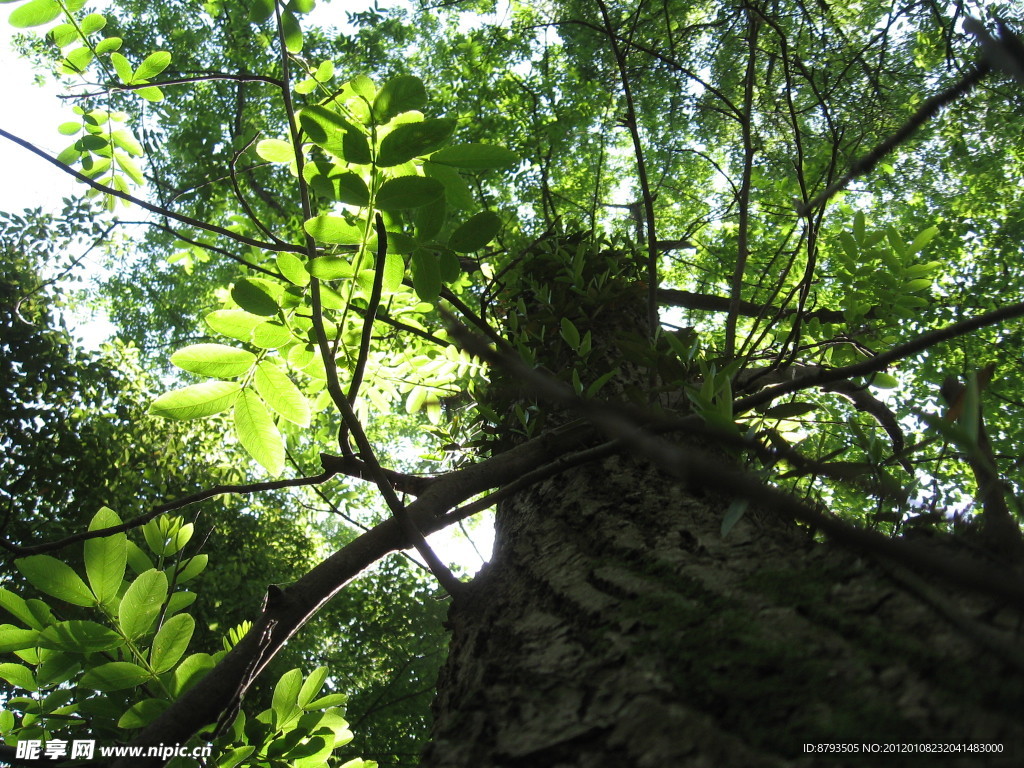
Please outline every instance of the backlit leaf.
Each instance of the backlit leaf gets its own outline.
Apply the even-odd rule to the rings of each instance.
[[[251,390],[247,389],[241,392],[235,404],[234,413],[235,431],[240,443],[252,457],[273,475],[277,475],[283,470],[285,457],[284,445],[280,434],[266,407],[257,394]]]
[[[356,225],[349,224],[347,220],[340,216],[325,214],[307,220],[304,224],[305,231],[315,239],[320,242],[350,245],[357,245],[362,241],[363,229],[361,223]]]
[[[55,0],[30,0],[29,2],[15,9],[9,17],[9,25],[19,28],[28,28],[48,23],[57,18],[62,11],[60,3]]]
[[[95,605],[96,600],[88,586],[71,567],[62,561],[47,555],[34,555],[15,560],[15,565],[32,585],[46,594],[72,604],[85,607]]]
[[[311,419],[311,413],[308,401],[282,369],[268,360],[262,360],[258,365],[254,379],[256,389],[267,405],[284,418],[302,427],[308,427]]]
[[[231,407],[240,390],[240,386],[237,382],[225,381],[209,381],[168,392],[156,399],[150,406],[148,412],[153,415],[178,420],[186,420],[200,418],[220,413]]]
[[[232,378],[246,373],[255,361],[255,355],[249,351],[219,344],[196,344],[184,348],[171,355],[170,361],[179,368],[193,373],[216,378]]]
[[[129,639],[137,638],[147,633],[158,615],[167,596],[168,585],[166,576],[162,571],[154,569],[140,574],[127,589],[121,600],[118,611],[118,621],[122,630]]]
[[[164,51],[156,51],[145,58],[136,70],[135,75],[136,81],[149,80],[163,72],[169,64],[171,60],[171,53]]]
[[[289,163],[295,161],[295,156],[291,142],[278,139],[264,139],[257,143],[255,148],[258,155],[269,162],[284,163]]]
[[[190,614],[179,614],[168,619],[159,630],[153,640],[150,655],[150,664],[156,673],[162,673],[172,668],[183,655],[192,637],[196,622]]]
[[[84,544],[84,560],[87,577],[94,594],[101,603],[113,600],[121,586],[125,571],[127,559],[126,534],[118,533],[109,536],[87,540]],[[119,516],[107,507],[103,507],[93,517],[89,525],[89,530],[93,531],[116,526],[122,522]]]

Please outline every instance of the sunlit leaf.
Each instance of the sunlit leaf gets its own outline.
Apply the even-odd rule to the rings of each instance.
[[[352,225],[343,217],[325,214],[307,220],[304,224],[304,228],[308,234],[318,241],[337,244],[356,245],[362,241],[363,233],[363,228],[362,224]]]
[[[302,427],[308,427],[312,418],[308,400],[302,394],[284,371],[276,365],[264,359],[258,365],[254,379],[256,390],[270,408],[284,418]]]
[[[282,163],[287,163],[294,162],[295,158],[293,146],[290,142],[278,139],[264,139],[257,143],[255,148],[258,155],[269,162]]]
[[[135,77],[136,81],[142,81],[151,79],[164,71],[171,61],[171,53],[164,51],[157,51],[147,56],[135,71]]]
[[[121,586],[127,562],[127,536],[123,533],[117,533],[106,537],[90,539],[84,543],[84,560],[87,577],[93,592],[99,602],[106,603],[114,598]],[[107,507],[103,507],[93,517],[89,525],[89,530],[93,531],[116,526],[122,522],[119,516]]]
[[[216,310],[207,314],[204,320],[209,327],[220,334],[242,341],[247,342],[251,340],[253,329],[263,323],[267,322],[267,318],[255,315],[240,309],[231,309],[229,310]]]
[[[156,673],[162,673],[172,668],[183,655],[192,637],[195,626],[195,621],[190,614],[179,614],[168,619],[159,630],[153,640],[150,655],[150,665]]]
[[[57,18],[61,13],[61,4],[55,0],[30,0],[29,2],[15,9],[9,16],[10,25],[17,28],[28,28],[48,23]]]
[[[184,348],[171,355],[171,363],[184,370],[201,375],[218,378],[230,378],[246,373],[256,360],[255,355],[249,351],[219,344],[196,344]]]
[[[162,571],[154,569],[140,574],[129,586],[121,600],[118,610],[118,622],[125,635],[130,639],[138,638],[148,632],[156,618],[167,596],[168,583],[166,575]]]
[[[209,381],[168,392],[156,399],[149,407],[149,414],[177,420],[186,420],[200,418],[223,412],[232,406],[240,390],[240,386],[237,382],[223,381]]]
[[[235,431],[240,443],[252,457],[273,475],[277,475],[283,470],[285,457],[284,445],[280,433],[260,397],[253,390],[246,389],[241,392],[234,406],[234,419]]]
[[[34,555],[14,560],[15,564],[28,581],[43,593],[77,606],[92,606],[97,602],[89,588],[73,568],[62,561],[48,555]]]
[[[292,54],[296,54],[301,52],[303,45],[303,36],[300,25],[296,17],[292,12],[293,11],[286,9],[281,12],[281,27],[287,51]]]

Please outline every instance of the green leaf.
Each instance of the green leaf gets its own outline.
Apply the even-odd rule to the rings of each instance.
[[[151,676],[144,668],[129,662],[116,661],[100,665],[86,672],[79,681],[79,687],[104,692],[119,690],[135,687],[150,680]]]
[[[348,258],[342,257],[322,256],[310,261],[306,266],[307,271],[314,277],[321,280],[331,280],[352,277],[353,273],[353,268]]]
[[[110,60],[118,76],[124,84],[129,84],[133,81],[134,71],[126,57],[119,53],[111,53]]]
[[[300,669],[292,669],[282,675],[275,687],[272,699],[272,708],[274,715],[274,726],[279,729],[300,713],[297,701],[302,684],[302,677]]]
[[[442,285],[438,255],[425,249],[417,249],[412,256],[411,262],[413,287],[418,297],[425,302],[433,303],[437,301]]]
[[[275,322],[267,322],[256,327],[253,333],[252,344],[257,347],[263,349],[276,349],[286,345],[295,339],[288,327]]]
[[[69,565],[53,557],[46,555],[35,555],[15,560],[16,566],[31,584],[44,593],[78,606],[89,607],[95,605],[96,600],[88,586]]]
[[[513,152],[501,146],[472,143],[456,145],[440,149],[431,156],[430,161],[471,170],[485,170],[509,167],[519,162],[518,156]]]
[[[81,19],[79,26],[83,34],[88,35],[98,31],[106,26],[107,20],[102,14],[96,13],[90,13]]]
[[[256,389],[267,405],[284,418],[301,427],[308,427],[311,420],[311,413],[308,401],[283,370],[269,360],[262,360],[258,365],[254,379]]]
[[[254,315],[267,316],[272,316],[277,314],[280,308],[276,300],[263,289],[260,284],[251,279],[242,279],[235,283],[231,290],[231,297],[240,308]]]
[[[49,30],[48,35],[55,45],[60,48],[65,47],[79,39],[79,33],[72,24],[62,23]]]
[[[84,544],[84,561],[88,580],[94,594],[100,603],[107,603],[115,598],[121,586],[127,562],[127,537],[123,532],[100,538],[87,540]],[[120,525],[122,521],[113,510],[103,506],[94,516],[89,525],[89,532]]]
[[[278,475],[283,470],[285,457],[284,445],[280,434],[264,404],[255,392],[247,389],[241,392],[234,409],[235,432],[241,444],[252,457],[273,475]]]
[[[17,688],[32,692],[39,690],[31,670],[27,667],[21,664],[11,663],[2,663],[0,666],[0,679],[5,680]]]
[[[427,95],[423,82],[417,77],[409,75],[399,75],[389,80],[381,89],[373,103],[373,113],[376,121],[380,124],[386,123],[394,116],[405,111],[421,109],[427,102]]]
[[[309,275],[306,271],[303,261],[293,254],[288,252],[279,252],[276,257],[276,264],[282,275],[294,285],[302,287],[309,283]]]
[[[118,37],[108,37],[100,41],[95,47],[95,54],[100,55],[118,50],[121,46],[123,42],[122,38]]]
[[[142,146],[129,131],[122,129],[114,131],[109,134],[109,139],[116,146],[133,156],[140,157],[145,153]]]
[[[39,633],[39,646],[45,648],[80,653],[92,653],[110,651],[120,647],[124,644],[123,638],[113,630],[94,621],[73,620],[60,622],[47,627]]]
[[[448,242],[449,247],[456,252],[467,253],[481,249],[489,243],[497,234],[501,226],[501,219],[497,214],[491,211],[482,211],[472,217],[454,231]]]
[[[580,335],[578,330],[568,317],[562,317],[560,323],[560,335],[573,350],[577,350],[580,345]]]
[[[924,230],[917,235],[911,244],[906,254],[908,256],[916,253],[924,249],[939,232],[938,227],[933,226]]]
[[[174,671],[172,693],[178,696],[201,679],[203,675],[216,665],[211,654],[199,653],[190,656],[183,660]]]
[[[209,381],[169,392],[156,399],[150,406],[148,412],[153,415],[176,420],[187,420],[201,418],[223,412],[232,406],[241,388],[237,382]]]
[[[26,629],[3,623],[0,627],[0,654],[7,654],[28,649],[33,649],[37,646],[40,633],[37,629]]]
[[[275,0],[250,0],[248,7],[248,20],[252,23],[261,23],[273,16]]]
[[[770,419],[785,419],[794,418],[810,412],[818,408],[817,404],[805,402],[789,402],[772,407],[765,411],[764,416]]]
[[[348,172],[342,174],[331,180],[336,190],[335,197],[338,201],[347,204],[362,207],[369,205],[370,195],[366,184],[357,173]]]
[[[245,374],[256,361],[256,357],[252,352],[219,344],[206,343],[188,346],[172,354],[170,358],[171,363],[185,371],[215,378],[231,378]]]
[[[117,721],[118,728],[135,729],[145,727],[168,708],[171,702],[167,699],[150,698],[134,703]]]
[[[748,499],[736,499],[730,505],[722,521],[720,534],[724,538],[744,515],[748,507]]]
[[[315,669],[306,679],[302,684],[301,688],[297,696],[297,704],[304,709],[320,691],[328,675],[328,669],[325,665]]]
[[[207,314],[204,320],[211,329],[223,335],[245,342],[250,341],[254,329],[261,324],[267,322],[265,318],[239,309],[217,310]]]
[[[281,139],[264,139],[257,143],[255,148],[258,155],[263,159],[269,162],[280,163],[290,163],[295,161],[294,149],[292,143]]]
[[[166,575],[161,571],[153,569],[139,575],[125,592],[118,609],[118,622],[125,635],[130,639],[136,639],[146,634],[159,613],[167,595],[168,584]]]
[[[445,195],[447,203],[453,207],[462,210],[467,210],[476,206],[475,198],[467,183],[460,173],[453,167],[434,163],[429,161],[423,163],[423,171],[428,177],[435,178],[441,182],[445,188]]]
[[[171,60],[171,53],[164,51],[157,51],[147,56],[135,71],[135,78],[137,82],[142,81],[149,80],[163,72],[169,64]]]
[[[163,100],[164,96],[162,91],[159,87],[153,86],[141,88],[135,90],[135,93],[145,100],[152,102],[159,102]]]
[[[296,16],[287,8],[281,12],[281,28],[287,51],[292,54],[296,54],[300,53],[303,47],[303,36],[300,25]]]
[[[904,290],[911,292],[923,290],[929,288],[933,282],[930,278],[920,278],[916,279],[913,279],[907,282],[904,286]]]
[[[55,0],[29,0],[31,1],[14,10],[9,17],[10,25],[17,28],[28,28],[48,23],[57,18],[61,13],[62,9],[60,3]]]
[[[186,559],[177,565],[176,576],[174,580],[176,584],[183,584],[194,578],[204,571],[207,566],[210,557],[206,553],[202,553]]]
[[[455,128],[457,122],[452,118],[439,118],[413,123],[400,124],[381,141],[376,164],[382,167],[390,167],[404,163],[415,157],[428,154],[438,149],[449,139]]]
[[[383,184],[377,194],[375,201],[377,208],[384,210],[397,210],[420,207],[432,203],[444,194],[444,187],[440,182],[434,179],[420,176],[402,176],[388,181]]]
[[[84,72],[95,56],[93,52],[88,46],[82,46],[70,52],[62,61],[62,65],[66,71],[71,74],[78,74]]]
[[[45,625],[33,613],[25,599],[14,593],[4,588],[0,587],[0,607],[27,626],[37,630],[42,629]]]
[[[879,372],[872,375],[870,382],[871,386],[880,389],[892,389],[897,387],[899,382],[897,378],[889,374]]]
[[[405,274],[405,263],[404,258],[400,255],[389,251],[386,255],[385,260],[385,272],[382,284],[382,291],[385,295],[392,294],[400,289]]]
[[[362,242],[363,232],[362,221],[357,225],[352,225],[343,217],[325,214],[307,220],[304,224],[305,231],[316,240],[320,242],[349,245],[357,245]]]
[[[150,655],[150,665],[155,672],[159,674],[172,668],[183,655],[192,637],[196,622],[190,614],[179,614],[168,619],[159,630],[153,640]]]

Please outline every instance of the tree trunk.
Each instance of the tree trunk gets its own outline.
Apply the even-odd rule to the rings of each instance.
[[[719,531],[730,500],[685,487],[630,457],[614,456],[601,463],[569,470],[508,500],[498,511],[494,556],[450,612],[451,649],[438,683],[433,740],[422,761],[429,768],[677,768],[693,766],[1024,765],[1024,675],[1012,645],[1019,646],[1020,614],[1006,606],[921,580],[917,575],[820,543],[793,524],[750,512],[724,538]],[[933,755],[886,751],[962,745],[995,745],[1001,755],[972,752]],[[805,744],[829,745],[854,752],[805,753]]]

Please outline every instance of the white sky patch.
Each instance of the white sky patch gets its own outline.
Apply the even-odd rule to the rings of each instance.
[[[8,5],[0,9],[0,71],[4,72],[0,92],[6,108],[0,118],[0,128],[29,141],[52,156],[59,154],[69,144],[69,138],[58,133],[57,126],[73,118],[70,107],[57,99],[58,89],[51,78],[41,87],[34,82],[36,73],[29,62],[18,57],[11,47],[11,39],[17,31],[8,24],[6,18]],[[62,197],[80,195],[83,188],[65,173],[23,148],[0,137],[0,210],[15,212],[31,207],[42,207],[48,211],[59,211]]]

